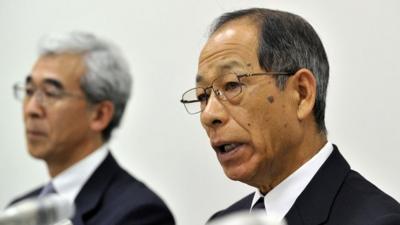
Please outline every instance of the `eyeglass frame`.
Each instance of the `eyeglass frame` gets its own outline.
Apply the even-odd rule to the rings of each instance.
[[[17,101],[23,102],[27,100],[27,98],[33,98],[36,94],[36,100],[40,105],[45,106],[51,105],[55,102],[62,99],[66,97],[77,98],[87,98],[83,95],[78,94],[74,93],[71,93],[60,89],[60,93],[52,95],[47,93],[46,92],[43,88],[39,88],[35,87],[32,94],[31,95],[27,94],[27,84],[23,84],[22,82],[18,82],[13,85],[13,89],[14,97]],[[23,94],[23,98],[20,98],[18,94],[18,90],[19,91]]]
[[[217,97],[220,100],[224,101],[229,100],[220,90],[214,90],[213,85],[215,81],[221,78],[221,76],[217,78],[216,78],[212,81],[210,86],[204,88],[200,87],[195,87],[188,90],[183,93],[180,102],[184,105],[187,112],[192,115],[197,114],[205,110],[200,108],[200,111],[194,112],[195,113],[190,112],[186,106],[186,104],[191,103],[199,102],[202,100],[184,100],[183,98],[185,94],[193,90],[198,89],[200,88],[204,90],[204,93],[207,93],[207,90],[211,89]],[[246,77],[260,76],[262,75],[271,76],[275,75],[278,76],[283,75],[287,76],[291,76],[295,74],[294,72],[262,72],[258,73],[251,73],[237,74],[233,73],[231,74],[235,74],[239,82],[241,78]],[[208,101],[211,95],[211,94],[207,96],[206,101],[206,106],[208,103]],[[235,97],[241,94],[242,92],[242,86],[240,86],[240,91]],[[226,99],[224,99],[218,96],[222,96]]]

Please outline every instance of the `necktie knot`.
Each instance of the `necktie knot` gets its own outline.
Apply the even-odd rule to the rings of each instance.
[[[49,182],[46,186],[44,186],[40,193],[38,197],[41,198],[46,196],[50,194],[54,194],[57,193],[52,183],[53,182]]]

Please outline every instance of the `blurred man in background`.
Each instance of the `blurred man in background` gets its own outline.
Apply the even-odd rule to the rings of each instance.
[[[313,28],[302,17],[286,12],[256,8],[227,13],[218,18],[212,27],[211,34],[200,55],[196,87],[184,93],[181,101],[190,114],[200,113],[201,122],[210,139],[211,144],[225,173],[230,179],[240,181],[257,188],[256,192],[251,194],[212,216],[211,220],[242,210],[253,211],[257,209],[264,210],[267,215],[279,219],[286,219],[289,225],[315,225],[320,224],[339,225],[367,225],[400,224],[400,204],[376,187],[356,172],[352,170],[335,145],[328,141],[324,119],[325,111],[325,102],[329,76],[329,65],[323,45]]]
[[[23,102],[23,109],[26,137],[29,153],[35,158],[42,160],[46,163],[51,179],[48,184],[33,191],[17,199],[13,203],[29,198],[40,198],[49,193],[55,193],[65,197],[75,204],[76,212],[72,220],[73,224],[109,225],[136,224],[144,225],[175,224],[173,216],[163,201],[145,185],[130,175],[119,166],[107,147],[106,143],[110,140],[113,130],[119,125],[131,92],[131,76],[126,61],[115,46],[88,33],[80,32],[74,32],[61,35],[50,35],[43,38],[39,44],[40,55],[31,72],[23,84],[16,84],[14,88],[15,96]]]

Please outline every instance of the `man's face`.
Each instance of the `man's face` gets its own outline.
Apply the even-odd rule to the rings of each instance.
[[[79,155],[78,148],[86,143],[91,134],[89,127],[89,108],[83,93],[80,87],[80,79],[86,70],[81,56],[74,54],[62,54],[56,55],[44,56],[38,59],[30,75],[25,82],[29,92],[35,90],[34,94],[26,94],[31,97],[25,98],[23,106],[24,119],[26,130],[26,138],[29,152],[33,157],[45,160],[47,162],[70,161]]]
[[[218,99],[214,93],[212,93],[205,108],[201,113],[201,122],[209,137],[212,146],[215,150],[219,161],[228,177],[234,180],[238,180],[253,186],[268,185],[273,185],[287,168],[293,155],[293,147],[298,139],[298,126],[296,114],[296,103],[286,89],[282,91],[278,89],[272,76],[255,76],[239,80],[243,83],[241,94],[230,101]],[[239,19],[227,23],[211,36],[200,54],[197,82],[197,87],[208,87],[217,78],[223,75],[233,73],[240,74],[265,72],[259,65],[257,56],[258,40],[258,30],[248,19]]]

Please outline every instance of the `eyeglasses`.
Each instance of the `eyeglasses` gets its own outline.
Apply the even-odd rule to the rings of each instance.
[[[242,78],[249,77],[259,76],[264,75],[283,75],[290,76],[294,73],[284,72],[265,72],[263,73],[235,74],[234,73],[221,76],[214,80],[209,87],[204,88],[200,87],[193,88],[185,92],[182,96],[180,102],[184,104],[186,111],[190,114],[196,114],[203,111],[206,106],[211,95],[211,89],[218,99],[224,101],[231,101],[242,93],[243,88],[241,88],[245,85],[241,80]]]
[[[66,97],[83,98],[85,97],[83,96],[78,94],[72,93],[67,92],[59,88],[49,85],[44,85],[44,87],[40,88],[38,88],[33,85],[29,84],[25,85],[21,83],[17,83],[13,85],[13,87],[14,97],[19,101],[23,102],[28,101],[36,95],[36,99],[41,105],[46,106],[53,104],[57,101],[58,101]]]

